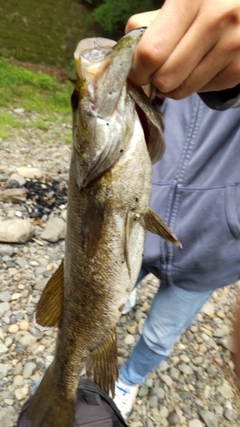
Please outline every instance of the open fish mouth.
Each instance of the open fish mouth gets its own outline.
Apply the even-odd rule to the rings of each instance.
[[[137,120],[135,116],[137,113],[140,118],[150,158],[153,164],[162,157],[164,150],[163,126],[162,119],[157,106],[144,92],[141,88],[136,86],[127,78],[132,65],[136,46],[145,29],[141,28],[125,35],[118,43],[107,39],[98,38],[82,40],[78,45],[74,55],[77,69],[77,81],[72,96],[73,122],[73,144],[77,155],[82,162],[81,172],[82,176],[79,180],[79,185],[87,186],[90,182],[94,181],[112,167],[124,153],[126,141],[130,138],[134,131],[134,122]]]

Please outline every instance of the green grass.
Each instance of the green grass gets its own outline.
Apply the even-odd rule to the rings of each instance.
[[[72,139],[72,132],[68,132],[70,133],[68,134],[64,137],[65,142],[68,144],[72,144],[73,140]]]
[[[44,73],[40,72],[35,73],[24,68],[11,65],[5,59],[0,59],[0,107],[15,108],[19,108],[20,107],[30,111],[35,111],[39,113],[54,113],[69,114],[71,110],[70,105],[70,97],[72,90],[72,84],[68,81],[63,85],[58,83],[56,79]]]
[[[41,130],[45,130],[45,131],[49,130],[50,127],[48,123],[46,123],[46,121],[40,118],[36,120],[34,124],[34,126]]]
[[[0,115],[0,138],[5,138],[9,135],[11,128],[19,128],[21,125],[21,123],[10,114],[6,112],[1,112]]]

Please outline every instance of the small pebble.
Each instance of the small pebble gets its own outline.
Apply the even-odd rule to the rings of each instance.
[[[204,427],[203,423],[201,421],[197,419],[192,419],[191,421],[190,419],[188,426],[191,427]]]
[[[28,331],[30,327],[29,322],[25,320],[21,320],[19,327],[21,331]]]
[[[160,409],[159,414],[161,419],[162,418],[167,418],[169,414],[169,410],[164,406],[163,405]]]
[[[133,344],[135,340],[134,341],[134,336],[129,334],[124,338],[124,342],[126,345],[130,345]]]
[[[19,388],[15,390],[15,394],[16,398],[20,401],[26,398],[26,397],[28,393],[28,388],[24,387],[20,388]]]
[[[19,326],[17,324],[13,324],[9,327],[8,331],[9,333],[13,333],[14,334],[18,332],[19,330]]]

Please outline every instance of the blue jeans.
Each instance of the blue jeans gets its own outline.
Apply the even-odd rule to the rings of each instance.
[[[154,298],[140,338],[128,360],[122,365],[119,376],[120,380],[129,385],[142,384],[150,373],[170,354],[173,346],[180,335],[192,322],[202,307],[212,294],[211,290],[203,292],[187,291],[172,284],[168,286],[161,282],[160,286]],[[136,285],[148,274],[147,270],[142,267]]]

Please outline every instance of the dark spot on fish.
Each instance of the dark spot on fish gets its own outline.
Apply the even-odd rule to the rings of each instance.
[[[107,122],[106,125],[109,126],[109,122]]]
[[[90,233],[88,229],[86,232],[85,230],[84,237],[85,239],[89,239],[90,235]]]
[[[95,198],[91,194],[91,188],[90,191],[86,187],[85,191],[88,196],[87,201],[86,211],[83,217],[81,231],[83,239],[83,244],[86,244],[86,248],[88,256],[94,256],[99,243],[102,230],[102,227],[104,219],[104,211],[105,205],[97,202],[96,202]]]
[[[122,312],[124,308],[125,304],[124,303],[118,308],[119,312]]]
[[[122,261],[122,265],[124,262],[126,261]]]
[[[124,152],[124,149],[122,149],[121,148],[120,153]]]
[[[71,106],[73,110],[76,110],[78,108],[79,98],[79,94],[77,90],[75,89],[72,94],[71,97]]]
[[[140,200],[136,197],[135,200],[137,202]]]

